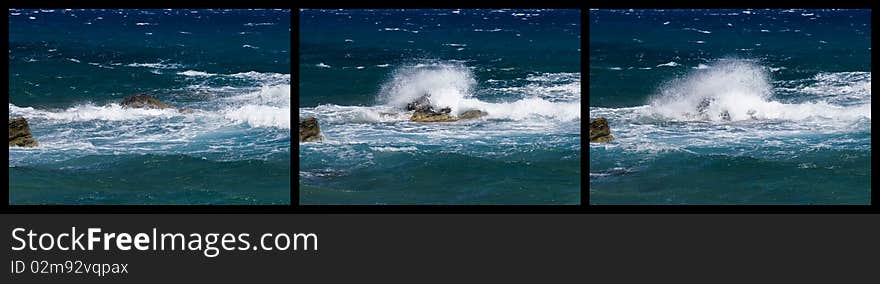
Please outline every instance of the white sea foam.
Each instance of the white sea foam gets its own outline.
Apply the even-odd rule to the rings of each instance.
[[[331,66],[326,64],[322,62],[315,65],[318,67],[325,68],[331,68]]]
[[[522,97],[538,97],[546,99],[550,101],[571,102],[580,100],[580,92],[581,88],[580,79],[580,73],[562,72],[564,73],[551,73],[531,74],[525,78],[526,84],[514,84],[514,86],[497,88],[496,90],[508,94],[518,95]]]
[[[254,127],[275,127],[289,129],[290,127],[290,107],[285,108],[265,105],[249,105],[228,109],[223,112],[226,118],[241,122],[245,122]]]
[[[774,90],[769,79],[769,75],[764,68],[751,61],[735,59],[726,59],[717,61],[710,69],[696,70],[685,77],[668,82],[651,101],[651,111],[661,116],[678,120],[740,121],[747,120],[800,120],[817,117],[841,120],[856,120],[864,118],[870,119],[870,103],[851,106],[836,105],[826,100],[811,101],[799,103],[785,103],[774,99]]]
[[[829,102],[840,105],[845,105],[870,104],[871,98],[871,72],[822,72],[809,79],[797,80],[782,83],[784,84],[778,88],[779,91],[813,95],[824,99]]]
[[[275,127],[279,128],[290,129],[290,87],[289,82],[284,85],[263,86],[257,91],[241,95],[231,97],[226,99],[230,106],[223,109],[222,113],[226,118],[239,122],[245,122],[254,127]]]
[[[290,86],[288,81],[286,84],[276,85],[265,85],[254,91],[226,98],[227,101],[239,102],[245,104],[256,104],[283,107],[289,107],[290,93]]]
[[[401,122],[406,121],[410,118],[411,114],[399,110],[394,108],[382,105],[376,106],[344,106],[329,104],[324,104],[313,108],[305,109],[301,109],[301,115],[308,116],[321,116],[321,120],[330,123],[372,123]]]
[[[104,106],[98,106],[90,104],[76,106],[61,110],[51,110],[35,109],[31,107],[19,107],[9,103],[10,116],[21,116],[29,118],[44,119],[52,121],[62,121],[66,122],[75,121],[85,121],[100,120],[109,121],[134,120],[149,117],[169,117],[181,115],[178,111],[173,109],[153,109],[131,108],[124,108],[117,104],[112,104]]]
[[[290,86],[288,80],[284,85],[265,85],[256,90],[241,94],[209,101],[204,109],[198,108],[189,113],[182,113],[175,109],[156,109],[126,108],[114,103],[105,105],[85,104],[63,109],[36,109],[32,107],[20,107],[9,103],[9,109],[10,117],[21,116],[37,120],[45,120],[46,124],[93,121],[124,121],[146,119],[167,119],[177,117],[188,117],[214,121],[219,118],[234,122],[245,123],[253,127],[272,127],[286,129],[290,129]],[[261,78],[250,74],[241,73],[250,78]],[[224,123],[220,123],[213,127],[221,127]]]
[[[290,78],[290,74],[283,74],[279,73],[267,72],[247,71],[249,72],[244,72],[236,73],[228,75],[228,76],[236,78],[252,80],[262,82],[266,85],[276,85],[284,83],[289,84]]]
[[[413,65],[405,65],[398,68],[392,73],[392,78],[382,85],[378,99],[388,105],[400,108],[424,95],[429,95],[433,104],[450,106],[470,96],[477,82],[472,73],[467,67],[461,64],[442,62],[430,62]]]

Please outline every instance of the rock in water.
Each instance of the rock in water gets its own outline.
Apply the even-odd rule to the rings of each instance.
[[[487,113],[479,110],[469,110],[464,112],[457,117],[460,119],[473,119],[482,117],[488,115]]]
[[[591,119],[590,124],[590,142],[600,143],[612,141],[613,137],[610,133],[610,128],[605,118],[597,118],[595,119]]]
[[[428,98],[428,95],[423,95],[416,100],[407,104],[405,109],[408,111],[419,110],[428,110],[432,108],[432,107]]]
[[[417,109],[413,114],[410,119],[411,121],[418,122],[453,122],[458,120],[458,118],[450,116],[451,108],[444,108],[439,111],[435,111],[429,108],[424,108],[422,109]]]
[[[590,141],[592,143],[603,143],[612,141],[614,139],[612,135],[608,135],[606,136],[602,136]]]
[[[139,108],[150,108],[163,109],[171,107],[170,105],[163,103],[157,99],[149,95],[143,94],[132,96],[124,98],[119,104],[126,107]]]
[[[299,129],[299,138],[300,142],[311,142],[320,141],[322,138],[320,134],[320,130],[317,119],[313,117],[300,120]]]
[[[38,146],[38,144],[33,138],[30,132],[29,126],[27,121],[24,117],[19,117],[9,121],[9,146],[34,147]]]
[[[464,119],[472,119],[482,117],[488,114],[479,110],[468,110],[456,117],[450,115],[451,111],[451,108],[447,107],[436,110],[434,106],[431,105],[427,95],[423,95],[416,100],[407,104],[405,109],[408,111],[414,111],[410,119],[412,122],[453,122]]]

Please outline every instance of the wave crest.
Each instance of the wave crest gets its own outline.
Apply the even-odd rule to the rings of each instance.
[[[21,116],[25,117],[68,122],[73,121],[84,121],[99,120],[110,121],[133,120],[151,117],[162,117],[166,118],[181,115],[176,109],[159,109],[125,108],[118,104],[111,104],[103,106],[97,106],[90,104],[80,105],[57,111],[35,109],[31,107],[19,107],[9,103],[9,110],[10,116]]]

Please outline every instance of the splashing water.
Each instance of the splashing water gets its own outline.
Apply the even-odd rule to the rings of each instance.
[[[870,118],[870,104],[847,106],[835,105],[823,100],[797,103],[786,103],[774,99],[774,90],[767,72],[764,68],[752,61],[741,59],[721,59],[711,67],[693,71],[686,76],[669,82],[660,91],[650,102],[651,110],[656,114],[669,119],[684,121],[702,120],[707,121],[778,120],[800,120],[816,117],[820,117],[841,120],[856,120],[862,118]]]
[[[470,68],[459,63],[440,61],[431,61],[421,63],[405,65],[395,70],[388,81],[383,84],[377,98],[378,102],[386,107],[402,109],[405,105],[416,100],[422,96],[427,96],[432,105],[451,108],[452,114],[456,115],[468,110],[478,109],[488,112],[490,118],[499,119],[522,120],[537,116],[564,121],[571,121],[580,119],[580,111],[579,90],[574,90],[577,94],[561,102],[548,100],[540,97],[541,93],[527,94],[518,100],[496,103],[483,101],[475,97],[474,93],[478,90],[478,82]]]

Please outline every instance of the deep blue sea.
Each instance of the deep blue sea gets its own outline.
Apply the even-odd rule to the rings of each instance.
[[[615,140],[605,144],[590,143],[590,204],[871,204],[871,19],[869,10],[738,10],[589,10],[589,117],[607,117]]]
[[[28,119],[33,135],[41,146],[34,148],[9,147],[9,203],[14,204],[290,204],[290,10],[28,10],[10,9],[9,14],[9,118],[24,117]],[[141,93],[149,94],[177,108],[188,108],[192,113],[181,113],[174,109],[157,110],[121,108],[118,103],[122,98]]]
[[[580,56],[581,15],[578,10],[463,10],[303,10],[300,15],[300,74],[299,117],[318,117],[324,138],[322,142],[300,144],[300,203],[305,204],[580,204],[581,125]],[[412,113],[404,111],[404,105],[424,94],[430,94],[431,103],[452,108],[453,115],[469,109],[488,111],[488,116],[477,120],[448,123],[418,123],[407,121]]]

